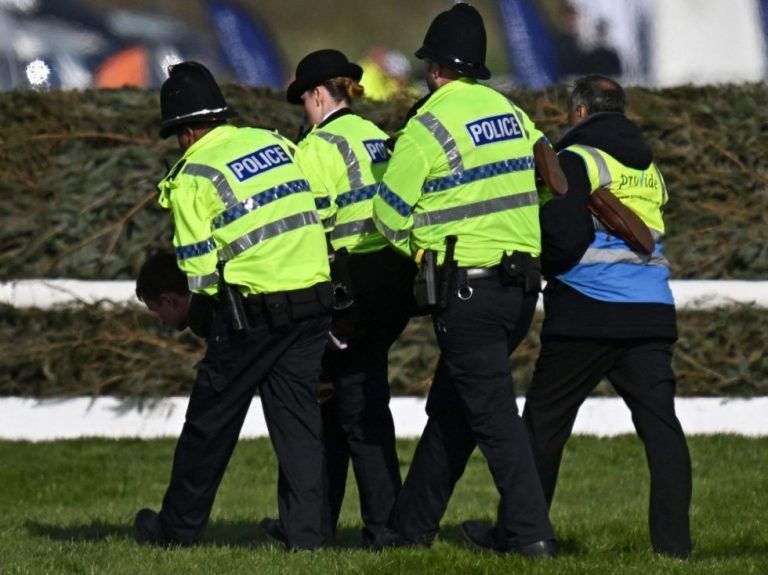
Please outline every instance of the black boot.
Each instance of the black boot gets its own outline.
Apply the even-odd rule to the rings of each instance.
[[[163,547],[178,546],[188,546],[194,544],[194,541],[183,541],[167,536],[163,531],[160,522],[158,513],[148,508],[143,508],[136,515],[134,524],[136,540],[140,543]]]
[[[279,519],[268,517],[261,519],[259,524],[269,538],[276,542],[283,544],[287,547],[288,545],[288,541],[280,523]]]
[[[464,521],[461,526],[462,533],[466,541],[473,547],[480,550],[489,550],[504,554],[510,553],[532,558],[548,558],[554,556],[555,552],[555,545],[553,540],[541,540],[529,544],[514,546],[500,546],[497,542],[495,536],[495,530],[492,525],[479,521]]]

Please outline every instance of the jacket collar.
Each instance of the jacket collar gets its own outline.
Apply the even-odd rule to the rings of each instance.
[[[183,158],[188,158],[198,151],[204,148],[217,145],[232,135],[232,133],[239,128],[228,124],[218,126],[207,133],[189,147],[184,153]]]
[[[344,107],[332,113],[320,123],[316,127],[316,129],[320,129],[324,127],[335,120],[341,117],[348,115],[353,114],[352,110],[348,107]]]

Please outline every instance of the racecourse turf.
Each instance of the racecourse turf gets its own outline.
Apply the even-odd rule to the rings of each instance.
[[[119,573],[165,574],[272,573],[491,573],[572,574],[768,574],[768,438],[752,439],[730,436],[693,437],[689,439],[694,469],[694,494],[691,514],[695,549],[691,561],[683,562],[656,556],[649,549],[646,514],[648,479],[641,443],[633,435],[609,439],[574,437],[569,444],[563,462],[561,481],[551,515],[559,538],[560,555],[552,561],[532,561],[470,550],[463,541],[458,527],[463,519],[493,519],[497,496],[483,458],[475,452],[453,496],[437,542],[427,550],[404,549],[375,553],[360,548],[360,524],[356,490],[351,475],[336,546],[313,553],[287,553],[269,541],[257,526],[261,517],[276,515],[276,461],[268,440],[247,440],[239,444],[220,489],[203,544],[192,548],[163,550],[137,544],[133,539],[132,521],[135,511],[144,506],[158,508],[169,476],[174,442],[170,440],[83,440],[40,443],[0,442],[0,574]],[[416,441],[399,441],[402,472],[406,472]]]

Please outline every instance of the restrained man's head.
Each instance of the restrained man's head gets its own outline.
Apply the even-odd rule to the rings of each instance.
[[[603,112],[625,113],[626,105],[626,96],[621,84],[603,75],[593,74],[579,78],[575,82],[570,96],[569,111],[569,122],[572,126],[592,114]]]
[[[136,294],[138,299],[165,324],[179,330],[185,329],[188,325],[189,304],[190,294],[185,274],[179,269],[174,255],[169,253],[157,253],[150,257],[141,267],[136,284]]]

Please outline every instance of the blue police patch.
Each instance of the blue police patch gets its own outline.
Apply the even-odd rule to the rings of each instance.
[[[252,177],[279,166],[291,163],[291,159],[281,146],[275,144],[250,153],[227,164],[239,182],[242,182]]]
[[[365,140],[363,143],[374,164],[388,161],[388,153],[386,147],[386,140]]]
[[[482,119],[466,124],[466,127],[475,146],[475,147],[487,144],[514,139],[521,138],[523,134],[515,117],[511,113]]]

